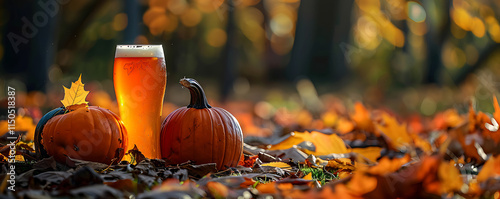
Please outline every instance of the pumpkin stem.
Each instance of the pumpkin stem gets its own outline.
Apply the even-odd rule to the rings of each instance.
[[[212,108],[208,103],[206,96],[203,89],[199,83],[194,79],[190,78],[182,78],[179,83],[184,87],[189,89],[191,97],[191,99],[190,104],[186,107],[189,108],[194,108],[199,109]]]

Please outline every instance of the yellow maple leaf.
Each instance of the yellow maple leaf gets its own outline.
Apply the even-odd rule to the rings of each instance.
[[[282,169],[289,170],[293,168],[289,165],[283,162],[269,162],[271,163],[267,163],[260,165],[262,166],[277,167]]]
[[[309,173],[303,177],[302,178],[302,179],[307,180],[313,180],[312,173],[311,171],[310,173]]]
[[[294,132],[291,136],[279,143],[271,146],[269,149],[272,150],[277,150],[288,149],[298,145],[303,142],[314,145],[316,151],[312,151],[305,149],[304,150],[306,153],[316,155],[326,155],[334,153],[347,153],[348,151],[343,141],[340,137],[335,134],[328,135],[320,132],[314,131],[310,132],[304,131],[306,132]]]
[[[378,156],[379,158],[381,153],[382,148],[380,147],[366,147],[364,148],[353,148],[349,149],[349,152],[353,152],[361,155],[365,157],[369,160],[373,162],[377,162]]]
[[[71,89],[69,89],[64,86],[63,85],[65,95],[63,100],[61,100],[62,104],[66,107],[73,105],[81,104],[85,103],[85,104],[89,103],[85,100],[89,92],[84,90],[84,85],[81,81],[81,73],[79,79],[75,82],[73,82],[70,88]]]

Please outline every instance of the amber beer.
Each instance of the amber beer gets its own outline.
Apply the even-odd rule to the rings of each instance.
[[[114,71],[113,75],[114,81],[114,86],[121,118],[127,130],[129,139],[127,151],[137,145],[138,149],[148,158],[160,158],[159,139],[161,121],[160,120],[166,84],[166,68],[163,50],[161,45],[118,45],[116,51],[114,63]]]

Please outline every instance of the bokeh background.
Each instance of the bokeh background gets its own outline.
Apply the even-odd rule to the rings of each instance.
[[[265,121],[281,113],[281,119],[294,116],[298,122],[312,122],[323,117],[324,110],[335,109],[339,112],[349,112],[354,102],[360,101],[370,107],[387,108],[403,116],[419,115],[431,116],[442,110],[452,108],[461,111],[467,111],[468,103],[472,98],[479,110],[492,113],[491,96],[497,94],[500,83],[500,1],[446,0],[438,1],[371,0],[183,0],[0,0],[0,98],[5,109],[6,86],[17,88],[17,106],[23,108],[22,114],[30,114],[34,122],[50,109],[61,106],[60,101],[63,97],[63,85],[68,86],[82,74],[86,89],[91,91],[88,100],[91,104],[105,107],[117,112],[112,79],[113,62],[116,44],[163,44],[167,63],[168,78],[163,117],[177,107],[187,105],[190,95],[176,82],[183,77],[193,77],[203,84],[212,104],[227,108],[248,126],[265,127]],[[256,133],[268,133],[258,129]]]

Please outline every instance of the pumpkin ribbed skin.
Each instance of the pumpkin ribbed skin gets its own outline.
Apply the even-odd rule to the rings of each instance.
[[[169,114],[162,124],[162,130],[160,136],[160,141],[162,157],[175,164],[183,163],[189,160],[193,161],[197,164],[212,163],[216,163],[219,170],[237,166],[240,158],[243,152],[243,136],[241,128],[237,120],[228,112],[222,108],[212,107],[207,103],[203,91],[197,82],[192,79],[188,79],[198,85],[198,90],[193,91],[193,87],[183,83],[183,86],[191,90],[191,103],[189,106],[180,108]]]
[[[223,109],[219,108],[199,109],[182,107],[178,109],[170,114],[163,123],[160,140],[161,146],[162,158],[166,158],[174,163],[182,163],[192,159],[196,164],[211,163],[216,163],[218,169],[222,169],[236,166],[241,156],[243,148],[243,138],[241,128],[232,115]]]
[[[62,115],[57,115],[48,120],[43,129],[40,141],[48,155],[53,156],[56,161],[61,162],[65,162],[67,156],[76,159],[99,162],[106,164],[110,164],[118,151],[119,159],[114,162],[119,162],[125,153],[127,146],[127,132],[120,118],[115,114],[109,110],[94,106],[89,107],[81,107]],[[119,148],[123,149],[120,152]]]

